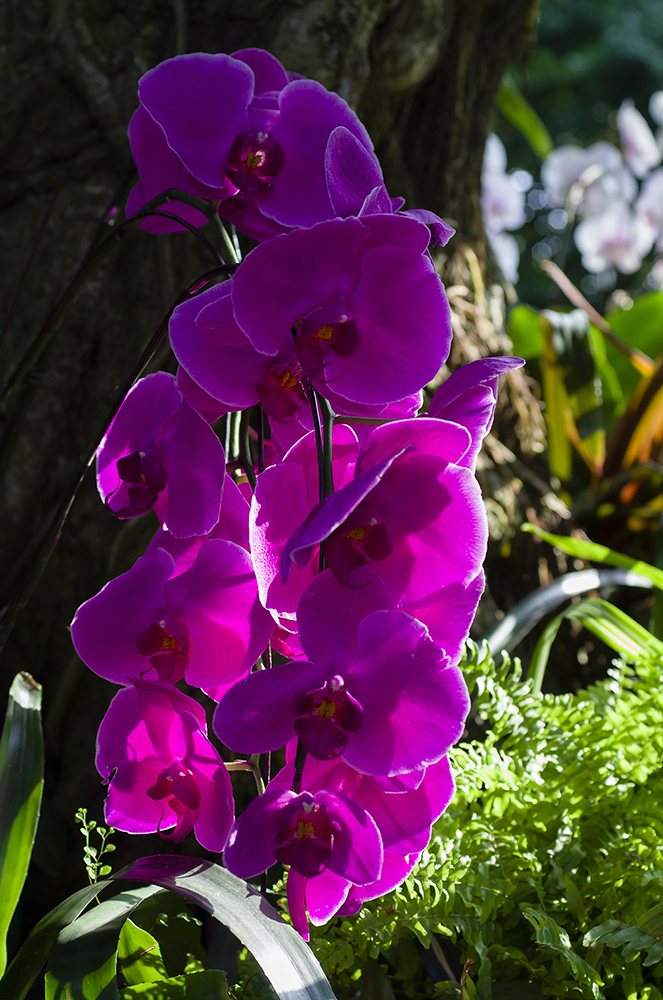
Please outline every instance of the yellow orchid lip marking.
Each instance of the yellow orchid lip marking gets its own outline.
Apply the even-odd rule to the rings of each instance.
[[[300,820],[297,822],[296,833],[296,838],[303,839],[314,837],[314,826],[313,822]]]
[[[323,699],[316,709],[317,714],[319,715],[321,719],[330,718],[336,714],[336,707],[335,703]]]
[[[313,338],[324,341],[329,341],[333,338],[334,334],[334,327],[330,325],[322,326],[318,331],[316,331]]]
[[[285,371],[280,378],[280,384],[282,389],[290,389],[295,388],[298,384],[298,378],[289,371]]]
[[[363,541],[370,527],[368,524],[363,526],[358,526],[349,530],[346,534],[347,539],[355,541]]]

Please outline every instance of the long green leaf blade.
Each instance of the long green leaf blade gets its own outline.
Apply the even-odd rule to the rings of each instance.
[[[158,891],[158,887],[150,885],[130,892],[123,892],[88,911],[61,930],[50,957],[46,977],[45,1000],[95,1000],[103,995],[103,1000],[120,1000],[116,980],[116,970],[118,943],[122,928],[127,918],[142,901]]]
[[[576,557],[629,569],[650,580],[658,589],[663,589],[663,571],[649,564],[614,551],[605,546],[575,538],[553,535],[530,523],[521,525],[521,530],[533,533],[537,535],[566,554]]]
[[[178,856],[158,855],[141,859],[122,871],[118,877],[148,881],[169,889],[206,909],[225,925],[253,954],[282,1000],[334,1000],[333,991],[313,953],[292,926],[288,925],[258,892],[223,868],[208,861]]]
[[[61,930],[69,925],[84,910],[97,894],[112,883],[108,881],[100,881],[78,891],[49,912],[34,928],[9,966],[5,974],[0,981],[0,995],[3,1000],[23,1000],[47,959]]]
[[[504,115],[525,137],[532,149],[543,159],[550,153],[554,146],[551,136],[539,116],[525,98],[510,74],[508,72],[502,79],[498,94],[498,106]]]
[[[37,829],[43,788],[43,739],[41,725],[41,688],[28,673],[19,673],[15,677],[9,692],[9,699],[0,746],[0,976],[5,972],[7,961],[7,933],[25,881]]]

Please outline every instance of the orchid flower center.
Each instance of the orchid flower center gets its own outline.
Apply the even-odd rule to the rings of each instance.
[[[361,725],[363,712],[362,706],[347,690],[342,676],[336,674],[320,689],[307,693],[299,702],[296,708],[295,729],[305,748],[312,756],[324,760],[333,759],[341,755],[348,741],[348,733],[357,731]]]
[[[135,452],[119,459],[116,464],[118,474],[123,483],[131,484],[127,491],[128,504],[113,511],[120,517],[130,517],[139,515],[152,508],[161,493],[166,488],[168,477],[165,461],[158,455],[141,452]]]
[[[152,622],[148,629],[141,633],[136,640],[136,647],[141,655],[150,657],[150,663],[157,673],[160,680],[176,683],[184,677],[185,669],[189,662],[190,639],[187,627],[183,622],[169,623],[169,629],[165,620]]]
[[[279,422],[289,422],[298,419],[303,405],[308,404],[308,396],[304,383],[303,371],[296,358],[292,356],[285,366],[281,363],[271,367],[257,387],[257,393],[260,401],[269,417]]]
[[[229,155],[229,163],[225,169],[226,174],[231,182],[243,192],[256,194],[270,190],[273,186],[271,179],[279,174],[285,166],[286,156],[282,146],[266,132],[254,129],[249,129],[237,136],[233,142]]]
[[[274,853],[277,860],[289,865],[306,877],[313,877],[323,871],[328,865],[334,841],[335,830],[322,807],[311,801],[294,803],[295,811],[291,813],[277,831],[276,840],[277,847]]]

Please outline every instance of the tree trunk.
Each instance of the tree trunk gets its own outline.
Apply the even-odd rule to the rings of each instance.
[[[161,60],[186,51],[229,52],[254,45],[268,49],[289,69],[314,78],[340,94],[356,109],[373,137],[391,195],[405,195],[409,206],[430,208],[456,225],[459,234],[437,260],[455,310],[453,364],[510,349],[503,331],[505,290],[488,263],[480,209],[480,168],[500,77],[531,47],[537,0],[244,0],[240,5],[223,0],[145,0],[140,4],[105,0],[5,0],[0,31],[7,40],[2,78],[5,106],[0,124],[3,291],[0,312],[0,358],[4,381],[15,370],[94,239],[113,232],[107,213],[123,206],[135,177],[125,129],[137,103],[138,77]],[[186,283],[213,263],[193,234],[155,238],[137,231],[116,248],[83,287],[44,351],[32,360],[26,379],[4,399],[0,443],[1,605],[7,605],[34,560],[38,545],[110,404],[113,391],[125,380],[171,303]],[[46,803],[36,860],[54,878],[35,880],[27,900],[35,906],[25,925],[84,880],[79,838],[71,834],[73,813],[83,804],[100,820],[104,790],[93,767],[95,731],[114,689],[82,666],[73,652],[66,628],[77,606],[98,591],[109,578],[127,570],[155,529],[152,521],[117,522],[100,504],[91,473],[78,495],[52,559],[6,645],[2,662],[4,692],[17,670],[29,670],[44,686],[48,769]],[[527,498],[507,456],[494,448],[482,461],[493,534],[500,550]],[[543,449],[540,411],[522,374],[515,373],[505,393],[499,422],[509,449],[525,457]],[[122,837],[118,864],[151,849],[145,839]],[[526,566],[523,591],[536,584],[536,566]],[[173,358],[164,350],[158,361],[174,370]]]

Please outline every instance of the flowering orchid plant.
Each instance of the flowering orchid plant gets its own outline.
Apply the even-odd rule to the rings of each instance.
[[[253,48],[229,55],[194,54],[171,58],[143,76],[129,138],[141,178],[129,197],[128,212],[135,213],[169,190],[168,214],[146,215],[140,225],[155,233],[202,226],[213,214],[259,244],[217,284],[206,282],[171,314],[170,341],[180,367],[176,376],[160,372],[140,380],[125,399],[97,452],[97,483],[108,510],[123,520],[153,511],[160,525],[144,557],[79,608],[70,629],[74,645],[89,668],[120,686],[99,731],[96,766],[109,785],[105,817],[116,829],[182,840],[190,831],[236,875],[251,879],[279,861],[287,866],[290,916],[302,937],[335,914],[355,914],[365,902],[397,887],[412,869],[455,790],[446,754],[463,732],[470,701],[458,663],[482,589],[488,528],[475,470],[477,452],[493,418],[499,376],[524,363],[515,357],[476,360],[450,376],[421,415],[422,391],[446,361],[451,341],[450,309],[429,250],[454,235],[447,223],[425,210],[401,211],[402,200],[389,197],[369,136],[346,102],[317,83],[288,74],[271,54]],[[213,730],[229,750],[247,757],[260,794],[235,821],[228,768],[208,739],[205,708],[177,686],[184,681],[216,702]],[[256,447],[243,450],[243,476],[225,452],[213,423],[238,426],[238,411],[253,412]],[[286,766],[272,776],[272,753],[285,746]]]
[[[522,170],[507,171],[506,151],[497,135],[490,135],[485,149],[482,178],[482,211],[485,230],[496,259],[507,281],[517,282],[520,247],[511,232],[519,229],[541,209],[547,212],[537,218],[537,231],[547,235],[531,249],[535,261],[546,260],[571,244],[563,239],[563,231],[571,232],[587,273],[581,287],[589,294],[614,287],[617,270],[626,276],[637,273],[653,248],[654,255],[644,282],[649,289],[663,287],[663,166],[663,90],[652,93],[648,111],[658,129],[655,135],[631,99],[625,98],[614,117],[620,145],[601,140],[585,148],[568,143],[548,151],[541,168],[540,182],[526,195],[535,182],[530,172]]]

